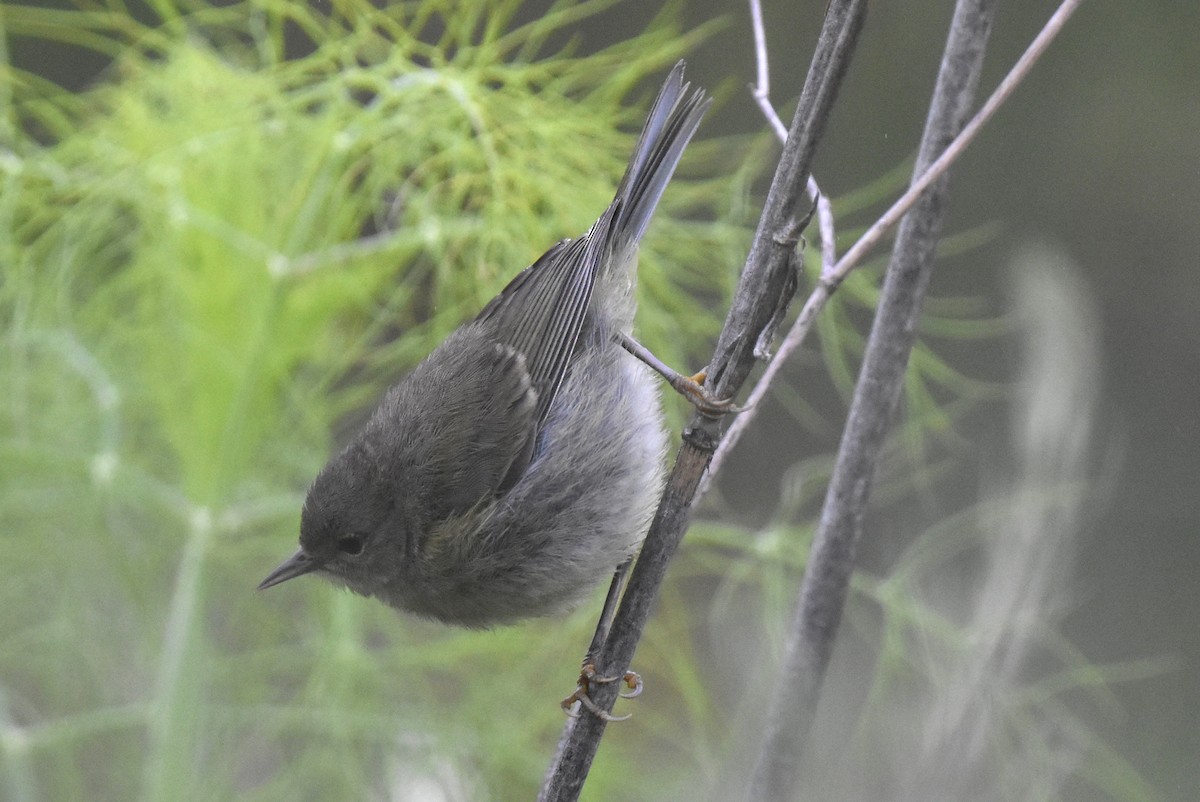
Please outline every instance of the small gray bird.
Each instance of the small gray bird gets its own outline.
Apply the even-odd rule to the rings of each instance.
[[[702,90],[688,91],[681,61],[670,73],[653,106],[612,204],[581,238],[559,242],[517,276],[475,318],[452,333],[386,395],[362,431],[322,469],[309,490],[302,513],[299,550],[266,577],[260,590],[311,572],[396,608],[455,625],[485,627],[567,610],[633,555],[643,538],[662,487],[666,437],[655,378],[627,350],[650,364],[703,409],[726,411],[729,406],[712,400],[696,381],[667,369],[631,338],[638,244],[683,152],[710,104]]]

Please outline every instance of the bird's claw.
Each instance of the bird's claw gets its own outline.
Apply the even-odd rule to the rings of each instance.
[[[735,405],[732,398],[724,399],[718,399],[702,385],[707,377],[704,370],[689,377],[680,375],[673,378],[671,382],[674,389],[689,400],[699,412],[710,418],[719,418],[731,412],[741,412],[740,408]]]
[[[600,708],[590,697],[591,684],[606,684],[616,682],[622,682],[629,688],[629,692],[620,692],[622,698],[635,698],[643,692],[644,684],[639,674],[633,671],[627,671],[621,676],[602,676],[597,674],[594,664],[586,663],[582,669],[575,691],[559,703],[565,714],[573,718],[578,717],[580,709],[585,708],[595,716],[607,722],[627,721],[632,715],[615,716]]]

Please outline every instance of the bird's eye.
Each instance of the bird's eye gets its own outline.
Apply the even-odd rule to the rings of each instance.
[[[361,553],[363,549],[363,538],[359,535],[354,534],[341,537],[338,541],[337,547],[340,552],[351,556],[355,556]]]

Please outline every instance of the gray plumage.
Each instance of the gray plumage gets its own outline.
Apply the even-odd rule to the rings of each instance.
[[[682,153],[710,103],[701,90],[688,93],[681,61],[670,73],[652,109],[612,204],[582,237],[558,243],[516,277],[475,319],[456,330],[387,394],[360,434],[319,473],[308,493],[301,520],[300,550],[261,583],[263,588],[312,571],[398,609],[464,626],[488,626],[569,609],[638,549],[661,489],[666,441],[656,378],[613,339],[632,330],[637,245]]]

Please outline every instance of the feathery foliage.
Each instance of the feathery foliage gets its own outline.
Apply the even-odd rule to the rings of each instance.
[[[96,86],[74,94],[7,63],[0,65],[0,314],[4,335],[0,356],[0,507],[8,577],[0,593],[0,794],[9,799],[364,799],[451,775],[467,797],[532,793],[562,718],[555,701],[568,691],[594,612],[481,635],[425,625],[312,581],[260,596],[253,585],[294,543],[302,490],[329,452],[338,420],[363,406],[555,240],[580,234],[609,201],[657,77],[706,31],[679,36],[669,7],[640,38],[587,56],[574,52],[570,26],[611,3],[559,3],[530,23],[519,23],[517,2],[334,3],[325,10],[289,2],[223,4],[152,3],[155,20],[138,21],[117,2],[65,11],[13,4],[3,9],[4,34],[101,53],[112,62]],[[643,250],[643,316],[647,338],[673,359],[688,361],[681,342],[703,345],[717,323],[696,298],[722,296],[745,233],[722,220],[740,185],[705,177],[686,161]],[[721,143],[696,143],[711,158]]]

